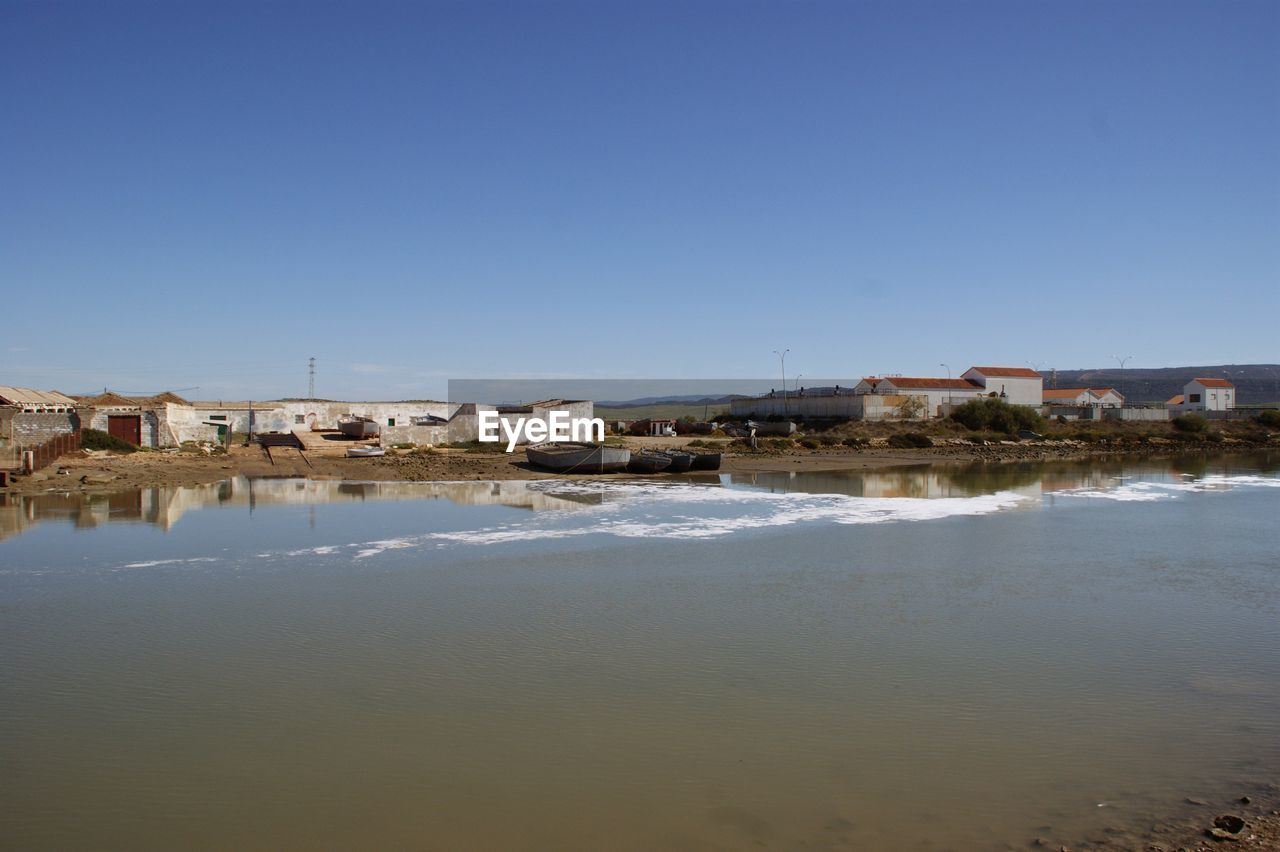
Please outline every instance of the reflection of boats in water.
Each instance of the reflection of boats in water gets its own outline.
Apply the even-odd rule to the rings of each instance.
[[[362,439],[378,436],[380,430],[379,424],[368,417],[354,417],[349,420],[339,421],[338,426],[340,431],[349,438]]]
[[[626,468],[631,458],[631,452],[625,448],[578,442],[555,442],[529,446],[525,452],[530,463],[545,470],[560,473],[598,473],[619,471]]]

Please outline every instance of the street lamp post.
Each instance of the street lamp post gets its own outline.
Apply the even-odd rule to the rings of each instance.
[[[784,415],[788,414],[786,391],[785,366],[785,355],[790,352],[789,348],[781,351],[773,350],[773,353],[779,355],[782,378],[782,387]]]
[[[1132,354],[1123,356],[1111,355],[1112,359],[1118,361],[1120,374],[1118,383],[1121,387],[1119,388],[1122,398],[1127,399],[1124,389],[1124,372],[1126,363],[1134,357]]]

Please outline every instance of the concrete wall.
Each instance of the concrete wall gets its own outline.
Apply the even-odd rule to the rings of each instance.
[[[147,409],[133,408],[104,408],[100,409],[86,409],[83,414],[85,427],[108,433],[108,418],[112,416],[135,416],[141,418],[141,447],[163,447],[174,446],[164,425],[164,408]]]
[[[59,436],[73,433],[80,428],[80,416],[75,412],[51,413],[29,413],[10,409],[0,411],[0,444],[7,447],[33,447]]]
[[[1162,408],[1104,408],[1099,410],[1103,419],[1110,420],[1133,421],[1166,421],[1170,419],[1170,411]]]
[[[781,396],[732,400],[729,406],[733,416],[763,418],[778,416],[812,419],[830,418],[874,421],[900,419],[903,404],[910,399],[916,401],[921,412],[920,418],[932,417],[928,396],[924,394],[848,394],[821,396],[789,396],[784,405]]]
[[[976,388],[971,390],[959,389],[932,388],[916,389],[898,389],[893,386],[891,377],[878,384],[875,393],[879,395],[909,395],[924,398],[925,412],[924,417],[937,417],[944,416],[954,407],[981,396],[983,392]]]

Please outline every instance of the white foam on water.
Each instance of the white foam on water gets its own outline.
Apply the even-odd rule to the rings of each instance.
[[[529,482],[528,488],[552,495],[590,496],[601,500],[572,513],[537,512],[510,523],[472,529],[435,532],[258,554],[262,558],[350,555],[357,560],[371,558],[393,550],[463,545],[478,546],[602,535],[630,539],[708,540],[754,530],[817,523],[852,525],[931,521],[949,518],[982,516],[1038,503],[1037,497],[1010,491],[967,497],[917,498],[866,497],[802,492],[783,492],[689,484],[573,480]],[[1280,488],[1280,477],[1216,474],[1189,479],[1135,481],[1129,477],[1115,479],[1113,484],[1060,491],[1054,495],[1126,502],[1146,502],[1175,499],[1187,494],[1220,493],[1239,487]],[[219,561],[210,557],[133,562],[123,567],[138,568],[182,563]]]
[[[868,498],[833,494],[777,493],[692,485],[605,483],[556,483],[548,492],[600,495],[616,499],[571,516],[540,514],[521,522],[471,530],[439,532],[380,541],[349,544],[348,548],[358,548],[355,558],[366,558],[389,550],[436,544],[488,545],[515,542],[571,538],[594,534],[609,535],[621,538],[710,539],[743,531],[815,522],[858,524],[933,520],[951,517],[984,515],[1010,508],[1031,498],[1011,492],[967,498]],[[721,517],[697,513],[719,505],[734,511],[733,516]],[[662,512],[659,516],[652,511],[660,505]]]
[[[1177,498],[1179,494],[1194,493],[1223,493],[1238,487],[1258,487],[1275,488],[1280,487],[1280,478],[1248,474],[1237,475],[1214,474],[1196,478],[1184,478],[1177,481],[1146,481],[1130,482],[1115,487],[1070,489],[1058,493],[1062,495],[1127,502],[1149,502]],[[1191,476],[1183,473],[1183,477]]]
[[[216,558],[212,557],[195,557],[191,558],[182,558],[164,559],[144,561],[130,563],[120,566],[124,568],[146,568],[174,564],[201,563],[207,563],[220,561]]]

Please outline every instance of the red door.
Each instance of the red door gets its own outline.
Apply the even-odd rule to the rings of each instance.
[[[113,436],[136,446],[141,446],[141,417],[137,415],[108,415],[108,433]]]

